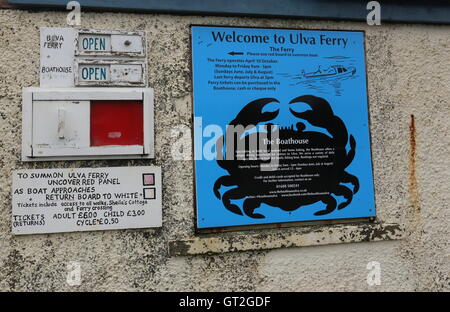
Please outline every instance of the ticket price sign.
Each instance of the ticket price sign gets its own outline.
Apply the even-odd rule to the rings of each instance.
[[[371,158],[365,61],[364,33],[359,31],[333,31],[191,26],[193,82],[195,176],[197,229],[320,220],[366,218],[376,216]]]
[[[111,167],[107,168],[36,169],[13,171],[12,186],[12,234],[28,234],[104,230],[135,228],[146,228],[161,227],[162,221],[161,198],[161,171],[159,167]]]

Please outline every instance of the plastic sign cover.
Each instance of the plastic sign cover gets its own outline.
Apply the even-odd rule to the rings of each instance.
[[[375,207],[370,142],[366,80],[364,33],[359,31],[333,31],[192,26],[192,47],[194,122],[194,146],[197,229],[303,221],[375,217]]]

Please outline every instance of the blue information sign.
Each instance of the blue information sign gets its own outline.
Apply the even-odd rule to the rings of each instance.
[[[192,26],[192,44],[195,178],[197,222],[197,229],[304,221],[374,217],[375,209],[368,113],[365,62],[364,31],[338,31]]]

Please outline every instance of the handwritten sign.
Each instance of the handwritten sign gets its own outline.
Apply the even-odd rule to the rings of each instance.
[[[109,168],[34,169],[13,171],[12,182],[12,234],[29,234],[120,229],[161,227],[162,222],[161,201],[161,171],[159,167],[113,167]]]
[[[74,84],[74,71],[73,67],[74,51],[74,43],[76,32],[75,28],[41,27],[40,32],[40,87],[72,87]]]

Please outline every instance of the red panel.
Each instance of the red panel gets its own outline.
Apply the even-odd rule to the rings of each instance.
[[[143,145],[143,105],[142,101],[121,100],[119,101],[91,101],[90,124],[90,136],[91,146],[122,145]]]

